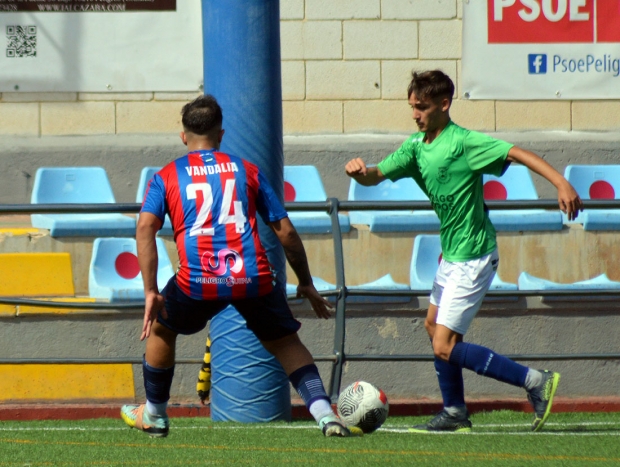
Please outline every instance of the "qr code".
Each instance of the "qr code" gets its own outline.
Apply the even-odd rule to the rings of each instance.
[[[8,43],[6,51],[6,57],[36,57],[36,42],[37,26],[20,26],[16,25],[8,26],[7,24],[6,29]]]

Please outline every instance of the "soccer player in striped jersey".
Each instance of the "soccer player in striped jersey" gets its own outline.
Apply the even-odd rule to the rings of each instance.
[[[307,298],[318,317],[328,319],[330,304],[315,290],[302,242],[277,196],[258,167],[249,161],[218,151],[223,135],[221,109],[215,98],[206,94],[183,106],[181,138],[189,152],[161,169],[152,179],[145,195],[136,231],[139,262],[145,289],[145,309],[141,340],[147,339],[143,365],[147,404],[122,406],[121,416],[128,425],[159,437],[168,435],[169,423],[166,411],[174,371],[176,338],[178,334],[193,334],[203,329],[211,318],[230,304],[236,308],[265,348],[275,356],[326,436],[344,437],[361,434],[355,427],[347,428],[334,412],[311,354],[296,334],[301,325],[293,316],[287,302],[284,287],[277,282],[258,234],[257,215],[271,228],[282,245],[287,259],[298,279],[297,295]],[[157,264],[156,234],[163,224],[166,213],[170,216],[179,258],[179,269],[160,294],[156,282]]]
[[[414,73],[408,89],[409,102],[419,131],[406,140],[399,149],[379,163],[377,167],[367,167],[363,159],[357,158],[346,163],[345,172],[363,186],[375,185],[386,179],[394,181],[411,176],[429,198],[440,220],[440,237],[442,248],[442,259],[434,280],[425,327],[431,339],[435,358],[435,367],[445,408],[428,423],[410,428],[414,432],[428,432],[471,431],[471,425],[465,403],[462,369],[466,368],[479,374],[526,389],[535,413],[531,430],[539,431],[549,416],[560,375],[548,370],[539,371],[519,364],[485,347],[463,341],[463,337],[480,307],[499,264],[495,229],[490,221],[483,197],[482,174],[501,175],[512,161],[520,163],[547,179],[557,188],[559,207],[572,220],[584,206],[571,184],[550,165],[534,153],[474,131],[467,130],[452,122],[449,112],[455,87],[451,79],[438,69],[422,73]]]

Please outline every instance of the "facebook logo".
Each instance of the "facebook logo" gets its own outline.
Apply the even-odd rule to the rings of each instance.
[[[529,74],[547,74],[547,54],[528,54],[528,70]]]

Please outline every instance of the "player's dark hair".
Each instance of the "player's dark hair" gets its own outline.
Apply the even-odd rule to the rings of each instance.
[[[221,107],[213,96],[208,94],[199,97],[184,105],[181,111],[183,128],[186,132],[190,132],[198,135],[214,137],[216,132],[221,130],[223,118]]]
[[[414,93],[416,97],[424,99],[429,98],[435,101],[439,99],[448,98],[451,103],[454,94],[455,86],[449,76],[439,70],[431,70],[418,73],[412,71],[412,79],[408,87],[408,99]]]

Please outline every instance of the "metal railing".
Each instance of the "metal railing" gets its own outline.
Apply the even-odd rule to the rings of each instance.
[[[433,354],[411,354],[393,355],[371,354],[345,354],[346,328],[346,298],[350,296],[365,296],[416,297],[429,295],[429,290],[404,290],[348,289],[346,285],[342,236],[338,215],[339,211],[388,210],[433,210],[430,202],[414,201],[367,202],[363,201],[340,201],[336,198],[330,198],[323,202],[307,202],[285,203],[286,211],[325,211],[330,215],[332,232],[336,278],[335,289],[320,293],[326,297],[336,297],[334,346],[332,355],[313,355],[316,361],[332,362],[331,376],[328,391],[333,400],[337,398],[341,384],[343,366],[346,361],[362,361],[429,362],[434,360]],[[117,203],[113,204],[30,204],[0,205],[0,215],[43,213],[139,213],[140,203]],[[8,297],[0,297],[0,304],[37,306],[52,308],[68,308],[80,310],[100,310],[106,314],[117,314],[119,310],[141,310],[145,303],[141,301],[121,302],[65,302]],[[493,297],[578,296],[620,297],[620,290],[581,289],[577,290],[535,290],[489,291],[486,296]],[[11,358],[0,359],[0,364],[23,364],[27,363],[48,364],[110,364],[115,363],[140,364],[143,359],[134,357],[104,358]],[[620,360],[620,353],[564,353],[560,354],[516,354],[507,356],[515,360]],[[531,209],[558,209],[557,200],[530,200],[526,201],[492,201],[486,202],[489,209],[506,210]],[[620,200],[584,200],[584,209],[601,209],[620,208]],[[201,364],[203,358],[179,358],[176,363]]]

